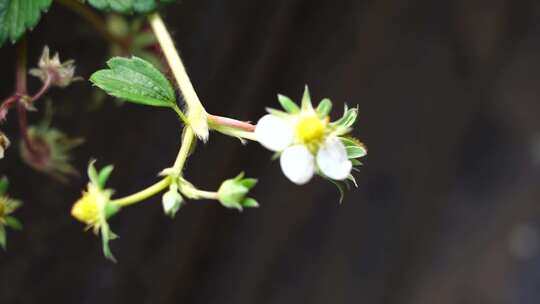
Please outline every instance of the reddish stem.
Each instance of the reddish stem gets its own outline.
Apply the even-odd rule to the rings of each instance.
[[[52,82],[52,78],[48,72],[45,79],[45,80],[42,85],[42,86],[39,91],[30,98],[30,101],[33,102],[37,100],[43,96],[49,89],[51,86]]]
[[[208,117],[208,121],[211,123],[218,125],[225,126],[249,132],[253,132],[255,130],[255,126],[248,122],[236,120],[236,119],[209,114]]]
[[[37,152],[34,148],[30,137],[28,131],[27,117],[27,113],[26,108],[24,104],[23,98],[29,98],[27,95],[27,48],[26,39],[24,36],[19,43],[17,51],[16,81],[15,96],[18,102],[17,106],[19,119],[19,125],[21,137],[23,138],[23,141],[29,152],[33,154]]]
[[[5,119],[10,108],[16,104],[18,102],[19,98],[17,95],[13,95],[4,100],[0,106],[0,121],[1,123]]]

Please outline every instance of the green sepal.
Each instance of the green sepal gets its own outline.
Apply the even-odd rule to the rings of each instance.
[[[251,198],[247,197],[249,198],[244,199],[241,204],[243,208],[258,208],[259,206],[258,202],[255,199]]]
[[[111,231],[107,222],[105,221],[101,224],[100,233],[101,231],[102,247],[103,253],[106,258],[115,263],[117,262],[116,258],[114,256],[111,251],[109,243],[110,241],[115,239],[119,237]]]
[[[114,166],[112,165],[108,165],[103,168],[100,171],[97,178],[98,184],[100,188],[104,189],[107,181],[111,174],[114,168]]]
[[[367,155],[367,150],[365,146],[359,141],[354,138],[350,137],[339,137],[339,138],[344,145],[346,149],[347,153],[349,159],[354,159],[363,157]]]
[[[340,119],[336,121],[331,123],[330,125],[335,128],[336,132],[335,130],[336,135],[343,135],[348,133],[349,132],[356,121],[358,114],[358,110],[359,109],[355,108],[348,109],[348,108],[345,104],[344,113],[343,115]]]
[[[109,201],[109,202],[106,203],[104,208],[105,218],[108,219],[115,215],[120,211],[121,207]]]
[[[340,204],[342,203],[345,196],[346,184],[345,182],[333,180],[331,179],[327,179],[331,182],[336,186],[339,192],[340,196],[339,202]]]
[[[7,177],[5,176],[3,176],[0,180],[0,196],[2,196],[6,194],[9,186],[9,182]]]
[[[309,110],[313,109],[311,98],[308,86],[306,84],[304,91],[301,103],[301,109],[304,110]]]
[[[0,248],[1,246],[3,250],[6,250],[7,244],[7,240],[5,227],[2,225],[0,225]]]
[[[269,114],[282,118],[286,118],[290,115],[288,113],[283,111],[272,108],[266,108],[266,110]]]
[[[330,99],[326,98],[319,103],[316,109],[316,111],[319,117],[322,119],[328,116],[331,111],[332,107],[332,103]]]
[[[87,170],[87,174],[91,183],[92,183],[99,186],[99,176],[95,166],[96,159],[93,159],[89,162]]]
[[[171,84],[164,75],[149,62],[135,56],[129,59],[121,57],[114,57],[107,62],[109,69],[100,70],[94,73],[90,78],[91,82],[111,95],[133,103],[159,107],[172,107],[176,106],[176,98],[174,90]]]
[[[278,100],[282,107],[285,111],[291,114],[295,114],[300,112],[300,109],[293,100],[286,96],[279,94],[278,95]]]
[[[16,218],[12,216],[7,216],[5,219],[5,224],[8,228],[9,227],[14,230],[19,231],[23,229],[23,226],[21,222]]]

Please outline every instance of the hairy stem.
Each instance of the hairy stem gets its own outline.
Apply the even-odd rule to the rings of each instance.
[[[149,22],[156,36],[169,65],[177,81],[180,90],[184,98],[189,109],[204,108],[197,94],[186,71],[185,67],[169,33],[162,19],[159,14],[155,13],[149,16]]]

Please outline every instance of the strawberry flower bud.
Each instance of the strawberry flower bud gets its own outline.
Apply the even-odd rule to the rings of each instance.
[[[254,208],[259,206],[257,202],[252,198],[246,197],[249,191],[254,187],[258,180],[251,178],[244,178],[244,173],[240,173],[238,176],[232,179],[229,179],[223,182],[218,191],[218,199],[223,206],[227,208],[232,208],[237,209],[241,211],[245,208]]]

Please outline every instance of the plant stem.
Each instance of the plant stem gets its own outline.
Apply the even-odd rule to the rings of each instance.
[[[173,172],[175,172],[179,177],[182,176],[182,171],[187,159],[189,155],[190,150],[194,140],[194,134],[192,129],[186,126],[182,139],[182,143],[173,167]]]
[[[236,119],[214,115],[209,114],[208,119],[209,123],[233,128],[249,132],[253,132],[255,130],[255,126],[248,122],[236,120]]]
[[[17,104],[19,98],[17,95],[13,95],[4,100],[0,106],[0,124],[5,119],[7,114],[9,110],[13,105]]]
[[[30,153],[38,153],[34,146],[28,132],[27,115],[27,111],[24,104],[28,98],[27,93],[27,48],[26,35],[20,41],[17,47],[16,79],[15,92],[15,96],[17,96],[17,107],[19,119],[19,130],[24,144]]]
[[[203,108],[203,107],[187,73],[185,67],[169,33],[162,19],[159,14],[155,13],[149,16],[149,22],[157,38],[163,52],[176,79],[181,92],[189,109],[196,108]]]
[[[43,84],[39,91],[30,98],[30,102],[34,102],[40,98],[48,91],[51,86],[52,81],[52,77],[47,73],[45,80],[43,83]]]
[[[171,69],[174,75],[180,90],[187,105],[187,114],[190,126],[196,134],[205,141],[208,136],[207,114],[196,92],[186,71],[185,67],[169,33],[162,19],[158,13],[155,13],[149,16],[149,22]]]
[[[55,0],[60,4],[78,14],[95,28],[97,32],[103,36],[107,40],[111,43],[117,44],[121,47],[123,51],[127,53],[130,48],[130,44],[127,39],[123,39],[113,34],[107,29],[106,24],[102,17],[87,6],[80,2],[72,0]]]
[[[17,47],[17,54],[16,73],[16,77],[15,94],[19,96],[19,98],[25,96],[27,93],[27,58],[26,56],[27,52],[27,48],[26,37],[23,37],[20,41]]]
[[[171,182],[171,177],[166,177],[161,180],[143,190],[128,196],[118,199],[112,200],[111,202],[121,207],[124,207],[133,204],[137,203],[151,197],[167,188]]]
[[[190,151],[192,145],[195,138],[193,129],[190,126],[190,121],[183,114],[177,106],[173,108],[179,116],[186,124],[182,138],[182,142],[176,159],[172,169],[173,175],[167,177],[147,188],[129,196],[111,201],[121,207],[137,203],[150,197],[160,192],[169,186],[176,179],[182,177],[182,172]],[[157,26],[157,29],[154,28],[157,37],[163,51],[166,55],[169,63],[173,71],[187,104],[188,111],[193,107],[199,107],[203,109],[191,83],[180,58],[161,19],[158,14],[153,14],[150,18],[152,26]]]

